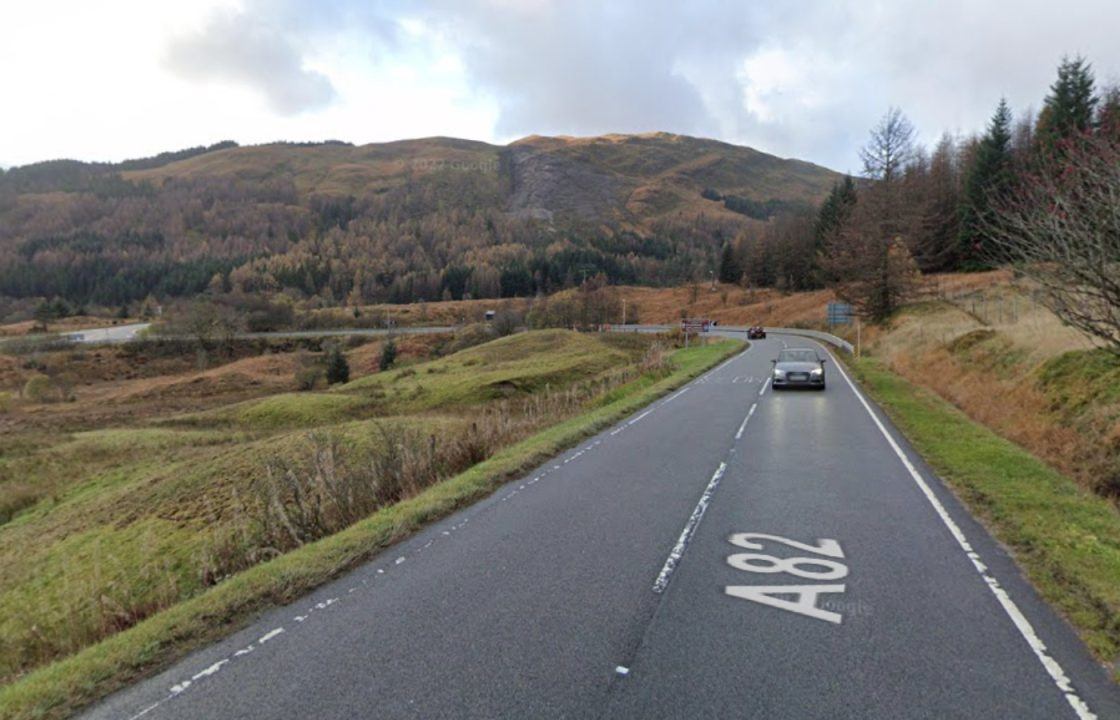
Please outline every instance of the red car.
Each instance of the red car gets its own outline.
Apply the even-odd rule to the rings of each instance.
[[[747,331],[747,339],[766,339],[766,334],[765,329],[761,326],[752,326]]]

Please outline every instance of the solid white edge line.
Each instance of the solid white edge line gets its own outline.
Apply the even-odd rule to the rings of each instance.
[[[684,552],[687,545],[699,524],[726,469],[726,462],[721,462],[705,489],[655,581],[653,588],[654,593],[662,593],[667,586],[670,578]]]
[[[1059,663],[1048,653],[1045,645],[1023,613],[995,578],[987,573],[987,568],[973,549],[962,531],[916,468],[873,410],[867,401],[830,351],[825,349],[832,359],[838,371],[861,403],[921,491],[977,570],[1003,609],[1066,699],[1080,720],[1098,720],[1096,716],[1073,689],[1071,680]]]

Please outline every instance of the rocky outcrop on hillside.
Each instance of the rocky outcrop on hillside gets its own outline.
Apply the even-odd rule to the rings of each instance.
[[[619,176],[601,170],[592,165],[562,153],[556,153],[525,145],[513,145],[503,150],[502,163],[509,189],[508,211],[516,217],[550,220],[557,216],[572,217],[587,221],[603,221],[616,218],[621,198],[631,189]]]

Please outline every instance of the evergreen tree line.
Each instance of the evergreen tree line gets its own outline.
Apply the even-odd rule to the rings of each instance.
[[[833,286],[874,320],[891,314],[913,289],[921,273],[988,270],[1009,261],[1006,235],[1000,228],[1002,209],[1023,185],[1036,183],[1040,174],[1066,171],[1076,162],[1069,150],[1092,138],[1113,145],[1120,144],[1120,89],[1097,87],[1091,66],[1081,57],[1063,59],[1040,112],[1023,111],[1017,119],[1005,99],[998,102],[983,134],[962,139],[946,132],[930,152],[915,141],[915,130],[900,109],[892,108],[876,126],[861,153],[864,168],[861,179],[847,177],[837,184],[814,215],[795,214],[777,218],[761,229],[743,233],[722,249],[718,274],[722,281],[799,290]]]

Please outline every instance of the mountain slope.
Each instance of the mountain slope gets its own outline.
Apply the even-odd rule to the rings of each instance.
[[[156,296],[190,295],[206,288],[252,292],[284,290],[325,303],[526,295],[554,289],[602,272],[613,282],[660,284],[706,275],[723,243],[777,213],[804,210],[820,200],[839,176],[824,168],[717,141],[658,133],[584,138],[530,136],[505,146],[441,137],[356,146],[339,142],[239,147],[229,142],[115,165],[57,161],[13,169],[0,175],[0,297],[65,297],[76,303],[120,304]]]

